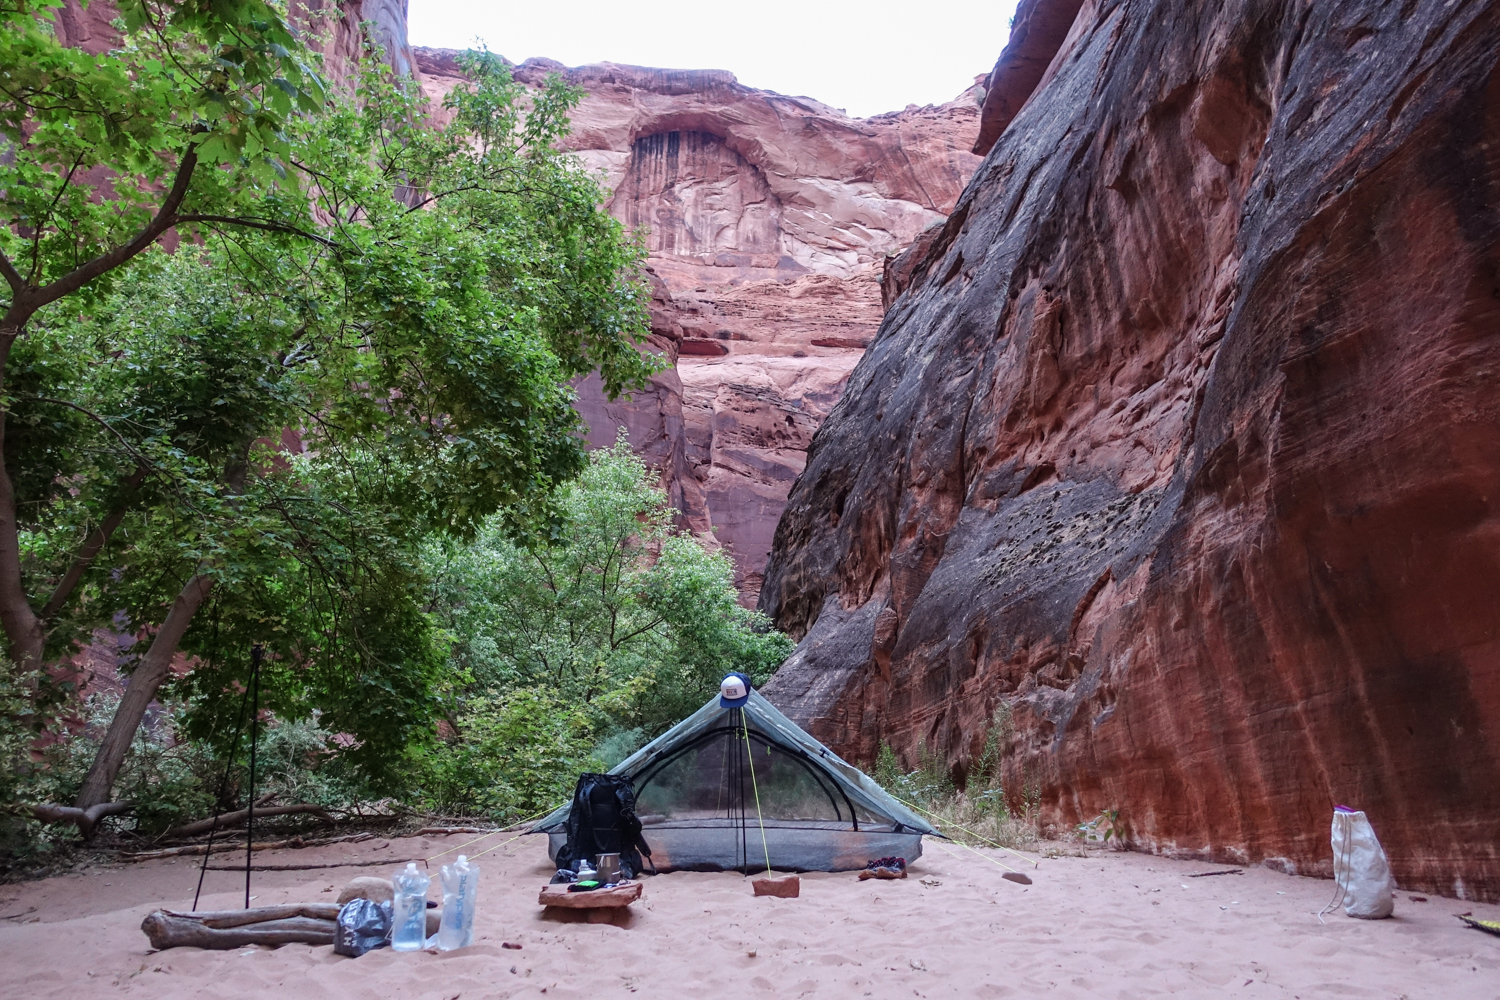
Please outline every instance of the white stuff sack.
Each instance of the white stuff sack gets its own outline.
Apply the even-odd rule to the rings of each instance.
[[[1333,815],[1331,840],[1334,854],[1334,870],[1336,882],[1343,893],[1343,904],[1347,916],[1366,919],[1379,919],[1391,917],[1394,907],[1393,894],[1395,887],[1388,860],[1364,811],[1345,810],[1341,806]]]

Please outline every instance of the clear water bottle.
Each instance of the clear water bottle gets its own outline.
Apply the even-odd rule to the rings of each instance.
[[[460,855],[454,864],[442,866],[441,871],[444,898],[437,944],[439,950],[448,951],[466,947],[472,943],[479,868],[469,863],[466,856]]]
[[[396,874],[392,880],[394,885],[392,947],[396,951],[419,951],[426,946],[426,906],[428,890],[431,882],[430,876],[419,870],[414,862],[408,864],[405,870]]]

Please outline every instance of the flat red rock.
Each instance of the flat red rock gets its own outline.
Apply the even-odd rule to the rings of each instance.
[[[548,885],[542,888],[539,898],[539,905],[578,909],[590,909],[624,907],[641,898],[643,887],[640,882],[629,881],[608,889],[600,889],[588,892],[569,892],[566,884]]]
[[[755,896],[774,896],[784,898],[797,898],[800,893],[800,878],[794,874],[781,877],[766,877],[755,879],[752,884]]]

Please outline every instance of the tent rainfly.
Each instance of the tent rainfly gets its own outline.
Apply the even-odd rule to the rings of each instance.
[[[718,697],[612,769],[611,774],[627,776],[633,784],[644,835],[658,870],[740,870],[748,873],[769,867],[793,871],[840,871],[861,869],[872,859],[895,855],[913,861],[922,854],[921,836],[942,834],[881,789],[875,782],[800,729],[754,690],[741,707],[723,708]],[[566,842],[567,804],[536,824],[530,832],[548,834],[553,861]]]

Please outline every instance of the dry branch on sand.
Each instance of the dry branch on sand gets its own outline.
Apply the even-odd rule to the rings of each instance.
[[[374,860],[349,860],[299,864],[270,864],[249,866],[251,872],[285,871],[308,871],[342,867],[371,867],[390,866],[394,863],[390,858]],[[214,871],[245,871],[245,865],[208,865],[205,870]]]
[[[189,837],[219,829],[237,826],[245,822],[252,811],[247,808],[197,821],[168,830],[163,839]],[[261,807],[258,803],[254,808],[255,817],[264,818],[302,814],[314,815],[327,824],[335,821],[323,806],[304,804]]]
[[[135,862],[182,856],[200,856],[205,853],[220,853],[243,852],[245,848],[244,842],[226,839],[211,845],[193,844],[150,851],[122,854],[121,861]],[[250,848],[254,852],[283,849],[298,849],[318,847],[341,843],[354,843],[374,838],[374,834],[365,832],[345,836],[305,841],[302,837],[271,841],[254,842]]]
[[[277,945],[290,943],[331,944],[334,940],[339,906],[335,904],[287,904],[241,910],[186,913],[164,910],[154,911],[146,917],[141,926],[153,947],[159,950],[183,946],[223,950],[252,944]]]

